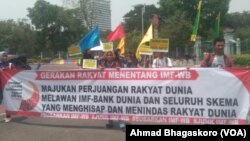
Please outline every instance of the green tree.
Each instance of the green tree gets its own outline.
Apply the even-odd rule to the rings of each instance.
[[[250,26],[249,24],[250,22],[250,11],[245,11],[241,13],[239,12],[231,13],[227,14],[226,19],[225,25],[230,28],[237,28],[246,27]]]
[[[12,20],[2,21],[0,21],[0,49],[2,50],[9,47],[11,55],[12,54],[23,54],[29,57],[31,57],[34,55],[35,47],[35,39],[36,35],[32,28],[33,27],[29,24],[28,24],[27,20],[23,19],[17,22],[16,22]]]
[[[234,29],[235,33],[236,36],[244,40],[246,39],[250,40],[250,24],[249,26],[250,20],[250,11],[246,11],[241,13],[237,12],[228,14],[226,18],[226,27],[233,29]]]
[[[41,51],[45,52],[45,51],[53,56],[59,51],[67,51],[68,46],[73,43],[78,42],[83,35],[85,32],[86,34],[86,28],[82,25],[80,20],[78,18],[75,10],[65,10],[61,7],[55,5],[51,5],[51,4],[43,0],[38,0],[35,4],[33,8],[28,8],[28,12],[29,12],[28,16],[31,20],[32,24],[35,26],[37,33],[37,44],[39,44],[38,51],[41,52]]]
[[[142,13],[144,5],[136,5],[133,10],[129,11],[128,13],[123,16],[125,23],[125,30],[128,31],[135,31],[133,30],[141,31],[142,29]],[[156,9],[155,5],[145,5],[145,11],[143,15],[144,23],[144,28],[145,28],[144,32],[146,32],[147,29],[150,25],[152,21],[153,15],[159,13],[157,7]]]
[[[96,14],[102,11],[102,9],[96,9],[92,7],[94,7],[93,2],[92,0],[64,0],[64,2],[66,6],[67,7],[71,9],[75,9],[77,12],[77,16],[81,18],[81,19],[85,25],[89,30],[93,28],[94,24],[94,20],[96,16]]]
[[[141,31],[135,30],[134,31],[128,32],[126,33],[126,37],[125,41],[126,45],[125,43],[126,48],[126,52],[130,51],[131,52],[136,52],[138,46],[141,40]]]
[[[35,33],[32,27],[28,22],[29,21],[24,19],[17,22],[17,27],[14,32],[17,37],[16,42],[15,40],[16,47],[16,51],[14,51],[18,54],[23,54],[27,56],[28,57],[34,57],[35,50],[36,46],[35,41],[36,35],[36,31]]]
[[[215,0],[203,0],[202,2],[201,15],[199,34],[200,35],[205,38],[209,37],[211,28],[213,28],[214,22],[210,21],[214,21],[219,12],[221,13],[221,17],[222,25],[224,25],[225,17],[226,13],[228,12],[230,0],[219,0],[221,1]],[[175,13],[179,11],[184,14],[187,20],[193,22],[195,18],[197,11],[197,5],[200,0],[191,0],[187,1],[183,0],[174,0],[176,1],[168,0],[160,0],[159,5],[160,3],[160,12],[163,17],[167,19],[171,16],[175,15]]]
[[[169,52],[170,56],[175,57],[173,56],[178,57],[177,55],[179,55],[183,56],[184,54],[184,48],[186,47],[190,47],[191,45],[190,41],[189,43],[191,32],[192,22],[186,19],[188,18],[184,14],[180,12],[176,12],[174,16],[169,17],[168,20],[161,21],[161,23],[159,35],[160,38],[168,38],[170,42],[169,45],[170,45]],[[176,52],[177,50],[178,52],[178,53]],[[190,30],[187,30],[188,29]]]
[[[190,42],[190,38],[192,30],[192,25],[194,24],[194,20],[197,13],[197,8],[199,0],[174,0],[176,1],[170,0],[160,0],[159,3],[160,7],[159,8],[161,19],[160,24],[164,26],[160,26],[160,36],[169,35],[170,41],[170,53],[174,54],[173,53],[176,47],[181,48],[179,50],[180,54],[184,54],[184,48],[188,46],[189,48],[194,44]],[[203,0],[202,2],[200,22],[198,31],[198,35],[202,37],[203,40],[212,40],[212,35],[214,24],[215,19],[219,12],[221,13],[221,26],[225,25],[225,15],[228,11],[230,0],[219,0],[221,1],[213,0]],[[223,30],[223,28],[220,29]]]
[[[237,12],[228,14],[226,18],[226,27],[233,29],[234,29],[234,32],[235,38],[240,38],[241,42],[242,53],[250,53],[250,24],[249,26],[250,20],[250,11],[245,11],[241,13]]]
[[[144,5],[136,5],[133,9],[123,16],[124,20],[124,25],[126,36],[126,51],[130,51],[135,52],[139,44],[142,39],[142,10],[144,6]],[[144,23],[144,35],[152,22],[153,15],[159,13],[157,8],[153,5],[145,5],[145,13],[143,15]]]
[[[13,45],[12,41],[14,38],[13,29],[16,28],[17,25],[16,24],[13,20],[9,20],[5,21],[0,21],[0,49],[3,50],[6,48],[11,48],[13,47],[12,43]]]

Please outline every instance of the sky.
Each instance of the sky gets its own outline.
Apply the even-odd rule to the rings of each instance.
[[[14,19],[15,20],[23,18],[27,18],[28,11],[27,10],[28,7],[33,7],[36,0],[0,0],[0,20]],[[144,4],[148,5],[149,4],[153,4],[157,5],[157,0],[111,0],[111,11],[112,19],[111,17],[112,23],[112,29],[113,29],[120,24],[123,20],[123,15],[124,15],[128,12],[134,8],[132,7],[138,4]],[[250,11],[250,0],[231,0],[229,11],[230,12],[235,12]],[[45,0],[53,4],[57,4],[62,7],[63,1],[63,0]]]

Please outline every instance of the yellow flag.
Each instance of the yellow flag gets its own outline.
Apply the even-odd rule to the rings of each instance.
[[[121,39],[117,47],[119,50],[120,48],[120,54],[123,55],[125,54],[125,37],[121,38]]]
[[[153,31],[152,24],[151,24],[148,30],[144,36],[137,49],[136,54],[136,58],[139,59],[140,57],[140,49],[144,43],[149,42],[152,38],[153,40]]]

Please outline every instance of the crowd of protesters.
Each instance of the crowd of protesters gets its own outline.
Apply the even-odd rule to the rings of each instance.
[[[84,54],[83,52],[83,57],[81,60],[81,67],[82,65],[82,60],[85,59],[97,59],[97,67],[102,69],[107,68],[158,68],[169,67],[173,67],[173,65],[172,60],[168,57],[166,57],[166,53],[159,52],[155,52],[153,56],[145,55],[141,55],[139,59],[137,59],[134,53],[130,52],[128,52],[126,56],[120,54],[119,48],[114,51],[108,51],[101,54],[101,56],[95,57],[97,56],[93,57],[95,56],[90,54],[92,53],[88,51],[87,50]]]
[[[140,54],[140,58],[136,58],[136,57],[135,53],[131,52],[129,52],[125,55],[121,54],[119,49],[115,49],[114,51],[101,52],[98,56],[94,56],[90,50],[88,50],[83,53],[83,57],[81,60],[81,67],[82,65],[82,60],[85,59],[97,59],[97,68],[159,68],[174,67],[178,67],[180,66],[176,64],[175,60],[173,60],[169,58],[167,53],[163,52],[155,52],[151,55],[146,55]],[[214,49],[214,53],[207,53],[204,55],[204,59],[202,61],[199,66],[202,67],[232,67],[233,65],[232,61],[229,56],[225,55],[224,52],[225,41],[224,38],[223,38],[217,37],[219,38],[214,39],[213,45]],[[200,62],[196,62],[196,56],[194,53],[192,56],[193,64],[195,67],[195,64]],[[191,67],[187,65],[189,61],[189,60],[190,59],[186,58],[186,67]],[[185,68],[185,65],[181,65],[184,66]]]
[[[174,67],[172,60],[168,57],[166,53],[162,52],[154,52],[153,55],[141,55],[139,59],[137,59],[135,53],[129,51],[126,56],[121,55],[119,48],[114,51],[102,52],[98,57],[94,57],[90,50],[85,51],[81,60],[81,67],[82,65],[83,59],[97,59],[97,67],[101,69],[110,68],[115,68],[119,69],[120,68],[159,68]],[[216,38],[213,45],[214,47],[214,53],[210,53],[204,56],[204,60],[201,63],[200,67],[232,67],[233,64],[230,58],[226,55],[224,53],[225,40],[222,38]],[[8,59],[7,53],[0,53],[0,70],[6,69],[18,69],[29,70],[32,68],[28,65],[26,56],[20,56],[10,59]],[[108,128],[112,128],[114,125],[114,121],[110,120],[107,125]],[[5,122],[9,122],[11,120],[11,116],[7,113],[6,114]],[[0,94],[0,105],[3,98],[3,91],[1,87]],[[125,127],[125,122],[120,121],[119,124],[120,126]],[[40,68],[40,64],[35,68]]]

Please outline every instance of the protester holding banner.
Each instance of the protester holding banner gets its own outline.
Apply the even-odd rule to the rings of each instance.
[[[1,53],[0,60],[1,60],[0,65],[1,71],[9,66],[8,57],[9,56],[5,53],[3,53],[2,55]],[[2,103],[3,97],[3,89],[1,86],[0,91],[0,105]],[[10,120],[10,115],[6,113],[6,115],[5,122],[9,122]]]
[[[85,50],[82,54],[82,57],[80,61],[80,65],[82,68],[83,64],[83,60],[86,59],[93,59],[94,58],[91,53],[90,50],[91,49],[89,49]]]
[[[100,68],[104,69],[105,68],[113,68],[120,67],[120,66],[117,60],[116,59],[115,54],[111,51],[107,51],[109,52],[105,52],[100,64],[99,67]],[[109,120],[108,124],[106,124],[106,127],[109,128],[113,128],[114,124],[114,121],[113,120]]]
[[[121,50],[117,48],[116,48],[114,52],[115,57],[115,61],[118,62],[119,62],[121,68],[127,68],[127,61],[125,57],[121,54]]]
[[[226,55],[224,54],[224,50],[225,42],[224,38],[218,37],[216,38],[215,38],[213,43],[214,47],[214,53],[209,53],[205,55],[204,59],[201,64],[200,66],[203,67],[232,67],[233,64],[231,59]]]
[[[8,67],[8,56],[4,51],[0,56],[0,69],[2,72],[2,68],[3,69],[7,67]],[[2,103],[3,97],[3,90],[1,87],[0,92],[0,105]]]
[[[120,65],[119,61],[116,60],[115,57],[116,59],[115,54],[111,51],[109,51],[105,53],[104,56],[101,61],[99,65],[99,68],[120,68],[121,65]]]
[[[2,69],[8,66],[8,61],[7,63],[8,57],[6,53],[2,53],[0,57],[0,67],[2,72]],[[1,88],[0,93],[0,105],[2,103],[3,95],[3,91]]]
[[[152,66],[152,61],[151,56],[147,55],[139,55],[141,56],[139,60],[138,59],[137,68],[151,68],[152,67],[151,64]]]
[[[166,57],[165,58],[165,53],[161,52],[160,51],[157,55],[157,58],[154,59],[152,64],[152,68],[159,68],[168,67],[172,67],[173,65],[173,64],[170,58]]]
[[[137,60],[135,54],[133,54],[133,53],[129,51],[127,57],[126,56],[127,64],[127,68],[136,68],[137,66]]]
[[[3,90],[2,90],[2,86],[0,90],[0,105],[2,104],[2,100],[3,100]],[[0,73],[1,73],[2,69],[0,69]],[[1,83],[0,84],[1,85]],[[1,82],[1,81],[0,81]]]
[[[7,65],[8,63],[9,68],[7,69],[11,69],[26,70],[31,70],[31,68],[27,61],[27,60],[26,56],[22,55],[16,57],[15,58],[9,59]],[[6,116],[5,121],[6,123],[11,121],[11,115],[7,112],[6,111]]]
[[[120,57],[118,56],[116,56],[114,52],[110,51],[106,52],[104,54],[103,60],[102,58],[100,65],[99,63],[99,68],[103,69],[106,68],[120,68],[121,65],[118,58]],[[107,125],[106,123],[106,127],[108,128],[112,128],[116,125],[115,124],[113,120],[109,120],[108,123]]]

